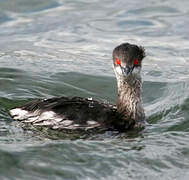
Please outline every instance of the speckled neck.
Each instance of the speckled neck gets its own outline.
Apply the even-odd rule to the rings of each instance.
[[[141,77],[137,77],[132,75],[129,77],[126,78],[128,79],[119,79],[118,82],[118,94],[117,107],[117,111],[122,115],[122,119],[131,125],[138,126],[138,124],[140,124],[144,122],[145,118],[144,110],[142,104],[142,86]]]

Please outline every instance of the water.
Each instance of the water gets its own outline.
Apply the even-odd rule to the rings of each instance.
[[[189,148],[188,144],[189,134],[189,32],[189,1],[163,0],[159,1],[149,0],[132,0],[128,1],[120,0],[115,1],[111,0],[79,0],[75,1],[71,0],[44,1],[40,0],[7,0],[0,2],[0,145],[0,179],[58,179],[64,179],[68,180],[75,179],[89,180],[104,179],[116,180],[135,179],[187,180],[189,176]],[[97,99],[106,100],[112,103],[116,103],[116,81],[112,70],[111,57],[112,49],[123,41],[142,45],[146,48],[147,56],[144,60],[143,69],[143,97],[146,116],[149,123],[144,132],[137,134],[130,134],[119,137],[110,138],[105,136],[100,139],[92,140],[53,140],[43,135],[37,136],[31,131],[26,132],[13,121],[8,114],[8,110],[13,107],[27,102],[31,99],[65,95],[67,96],[74,95],[86,97],[93,97]]]

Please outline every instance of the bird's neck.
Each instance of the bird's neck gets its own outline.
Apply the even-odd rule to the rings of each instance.
[[[118,113],[123,117],[121,118],[125,121],[123,123],[130,125],[139,126],[135,124],[139,124],[144,121],[145,118],[144,111],[142,104],[142,86],[141,77],[138,77],[132,76],[128,78],[127,79],[118,81],[118,92],[117,109]]]

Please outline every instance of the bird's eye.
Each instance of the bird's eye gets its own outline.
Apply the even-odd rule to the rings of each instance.
[[[134,62],[134,65],[139,65],[139,60],[136,58]]]
[[[121,62],[119,58],[116,58],[116,63],[117,65],[121,65]]]

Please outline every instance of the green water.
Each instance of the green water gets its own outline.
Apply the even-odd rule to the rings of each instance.
[[[94,0],[89,2],[84,0],[74,1],[56,0],[58,1],[13,0],[15,1],[0,1],[0,130],[0,179],[4,180],[21,179],[42,179],[89,180],[93,179],[112,180],[132,179],[185,180],[189,179],[189,140],[189,61],[188,26],[189,4],[186,0],[179,2],[175,0],[171,1],[142,1],[137,0],[131,1],[104,1]],[[148,124],[144,130],[138,133],[132,132],[118,135],[106,133],[93,139],[80,139],[76,140],[52,139],[43,132],[26,131],[15,121],[8,114],[9,109],[27,102],[36,98],[47,98],[57,96],[73,96],[92,97],[99,100],[112,103],[116,103],[116,82],[112,68],[111,54],[113,48],[123,42],[129,42],[144,46],[147,54],[143,64],[143,101]]]

